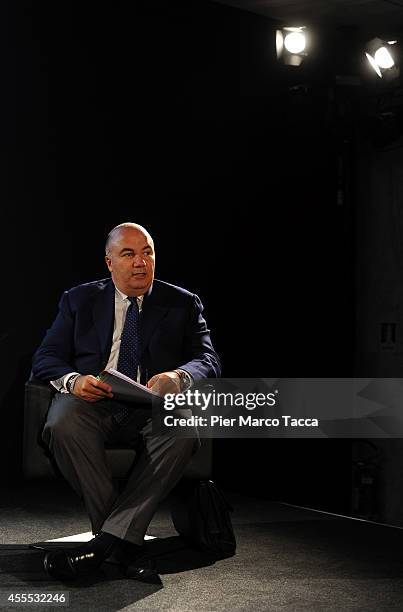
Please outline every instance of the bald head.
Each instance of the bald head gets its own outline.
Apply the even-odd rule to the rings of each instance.
[[[148,231],[142,226],[138,224],[131,222],[124,222],[114,227],[109,233],[107,237],[105,247],[105,251],[106,255],[109,255],[112,244],[116,242],[121,236],[125,229],[129,229],[136,230],[145,236],[148,242],[154,247],[154,243],[152,238]]]
[[[127,222],[114,227],[108,235],[105,247],[106,254],[105,259],[115,285],[120,291],[129,296],[139,296],[147,292],[153,282],[155,262],[154,245],[152,237],[146,229],[138,224]]]

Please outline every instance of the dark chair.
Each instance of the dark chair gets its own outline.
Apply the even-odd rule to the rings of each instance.
[[[46,479],[61,476],[48,454],[46,447],[41,438],[41,434],[51,400],[54,394],[52,387],[33,379],[27,382],[25,386],[24,419],[23,462],[23,472],[26,479]],[[211,476],[212,460],[212,444],[210,439],[201,439],[201,448],[192,458],[185,471],[184,478],[195,479],[207,479]],[[132,466],[135,458],[135,451],[129,448],[107,447],[106,455],[113,476],[120,479],[125,478]]]

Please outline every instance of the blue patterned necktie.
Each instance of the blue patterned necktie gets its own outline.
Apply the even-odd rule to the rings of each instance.
[[[118,371],[134,380],[137,380],[137,373],[140,357],[139,319],[139,309],[136,297],[128,297],[130,304],[127,310],[126,316],[121,336],[121,340],[117,368]],[[113,419],[120,424],[123,423],[132,411],[128,408],[123,407],[120,411],[115,414]]]

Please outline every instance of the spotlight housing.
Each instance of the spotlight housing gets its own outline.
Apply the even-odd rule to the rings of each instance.
[[[399,48],[396,40],[387,41],[377,37],[370,40],[367,44],[365,50],[365,55],[371,67],[379,78],[384,78],[388,80],[392,80],[398,77],[400,73],[399,58]]]
[[[286,65],[299,66],[308,54],[308,42],[309,42],[305,26],[300,27],[283,27],[282,29],[276,30],[276,45],[277,59],[283,61]]]

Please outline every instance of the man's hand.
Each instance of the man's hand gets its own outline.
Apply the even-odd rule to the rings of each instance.
[[[80,375],[75,381],[72,393],[76,396],[89,402],[95,402],[107,397],[112,399],[113,395],[111,386],[103,382],[94,376],[92,375]]]
[[[153,376],[147,383],[147,387],[151,389],[155,392],[162,396],[166,395],[167,393],[171,393],[175,394],[180,393],[181,389],[181,383],[179,375],[173,371],[168,371]]]

